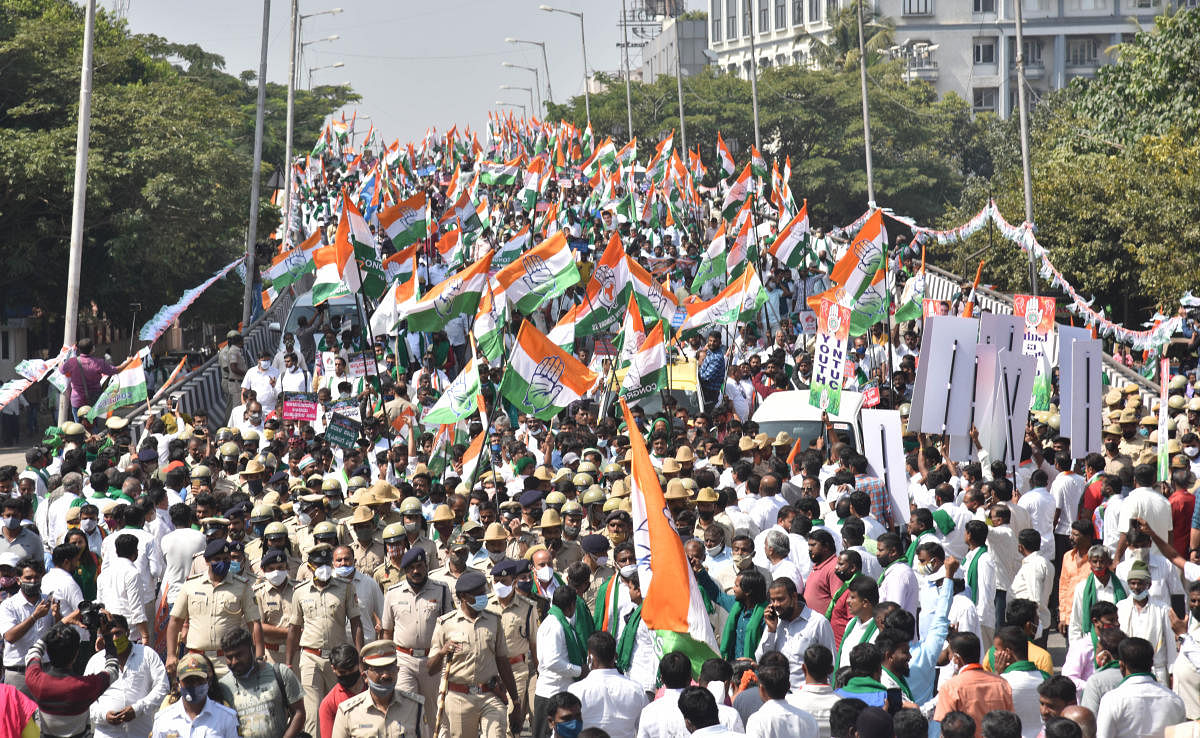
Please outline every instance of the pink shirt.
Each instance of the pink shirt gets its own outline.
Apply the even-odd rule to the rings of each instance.
[[[82,407],[98,395],[102,377],[109,375],[116,374],[118,370],[106,361],[87,355],[80,355],[63,361],[61,371],[70,381],[71,403],[74,408]]]

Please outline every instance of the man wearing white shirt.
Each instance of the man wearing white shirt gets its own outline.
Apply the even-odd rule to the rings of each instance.
[[[833,693],[829,680],[834,669],[832,653],[822,645],[809,646],[804,655],[805,684],[800,690],[790,692],[785,699],[790,705],[812,716],[818,726],[818,738],[830,738],[829,718],[833,705],[842,698]]]
[[[1154,655],[1153,646],[1142,638],[1131,637],[1123,640],[1118,648],[1120,670],[1124,678],[1119,685],[1102,696],[1097,714],[1097,738],[1128,738],[1134,736],[1163,736],[1167,727],[1181,722],[1186,718],[1183,700],[1163,685],[1157,682],[1151,674]]]
[[[1149,595],[1151,576],[1148,566],[1143,562],[1138,561],[1133,563],[1126,582],[1129,596],[1117,603],[1119,626],[1128,636],[1142,638],[1151,644],[1155,652],[1152,672],[1158,681],[1167,685],[1167,672],[1175,660],[1177,648],[1168,607],[1152,602]]]
[[[64,544],[55,547],[51,554],[53,567],[47,571],[42,580],[42,593],[58,602],[61,613],[70,613],[78,610],[80,602],[84,600],[81,588],[71,575],[78,564],[80,553],[74,545]],[[85,629],[75,626],[81,637],[86,639],[87,633]],[[101,672],[104,666],[102,661],[100,667]]]
[[[63,477],[61,484],[63,492],[60,496],[51,502],[42,501],[39,505],[39,510],[46,509],[46,541],[51,547],[64,536],[67,528],[66,513],[69,508],[84,504],[82,493],[83,477],[75,472],[70,472]]]
[[[1149,600],[1170,609],[1173,596],[1184,596],[1185,590],[1177,569],[1155,547],[1151,546],[1151,539],[1144,530],[1138,530],[1129,536],[1129,545],[1125,556],[1115,569],[1117,575],[1122,581],[1126,581],[1133,566],[1139,562],[1145,563],[1149,570],[1151,579]]]
[[[758,660],[768,651],[779,651],[788,658],[791,684],[794,689],[799,689],[804,685],[803,656],[809,646],[819,644],[833,651],[834,645],[833,631],[829,622],[823,614],[815,612],[806,605],[798,593],[796,584],[790,579],[783,578],[773,581],[768,591],[769,603],[764,616],[765,627],[755,653]]]
[[[127,621],[130,628],[135,628],[140,636],[140,643],[150,643],[150,635],[142,594],[139,572],[135,562],[138,557],[138,539],[129,533],[122,532],[113,536],[115,555],[103,564],[97,579],[97,600],[103,603],[109,611],[122,615]]]
[[[246,372],[241,385],[243,389],[251,389],[255,392],[257,401],[262,405],[264,413],[268,415],[274,411],[279,391],[279,371],[272,364],[272,357],[269,351],[263,350],[258,357],[258,363]]]
[[[902,609],[915,614],[918,608],[918,585],[916,575],[903,556],[898,535],[889,532],[877,539],[877,558],[883,570],[878,579],[880,601],[896,602]]]
[[[181,503],[171,506],[169,514],[176,530],[164,535],[162,542],[162,551],[164,558],[164,571],[162,585],[166,592],[168,608],[173,605],[182,585],[190,572],[195,555],[204,551],[206,539],[203,533],[190,527],[193,521],[193,511],[186,505]]]
[[[49,631],[56,621],[50,600],[41,593],[41,582],[44,572],[42,560],[27,559],[20,562],[14,567],[20,586],[19,591],[0,602],[0,634],[4,635],[3,663],[5,668],[4,681],[29,696],[24,679],[25,657],[30,648]]]
[[[91,706],[90,715],[95,734],[101,738],[138,738],[149,735],[157,712],[169,688],[167,673],[161,658],[148,646],[129,642],[129,625],[123,616],[110,613],[113,640],[117,648],[117,657],[120,667],[119,676]],[[85,675],[104,673],[106,656],[103,651],[92,656],[85,668]]]
[[[1046,678],[1029,659],[1029,643],[1024,630],[1016,626],[1004,626],[996,632],[995,669],[1010,687],[1014,713],[1020,718],[1022,738],[1037,738],[1041,730],[1041,712],[1038,688]]]
[[[283,367],[279,375],[279,387],[281,392],[309,392],[311,385],[310,375],[300,364],[298,355],[294,353],[288,353],[283,356]]]
[[[784,578],[791,580],[798,587],[804,587],[804,578],[795,564],[790,558],[791,550],[791,543],[787,534],[776,530],[771,530],[766,533],[763,543],[762,552],[766,561],[766,566],[773,580]]]
[[[724,726],[721,721],[722,712],[718,708],[724,706],[718,704],[715,697],[705,689],[700,687],[686,687],[680,693],[678,700],[678,707],[684,720],[684,728],[694,738],[727,738],[743,734]]]
[[[778,477],[768,473],[762,477],[759,484],[759,498],[748,512],[752,521],[762,530],[769,528],[776,523],[779,511],[788,503],[780,494],[780,481]]]
[[[785,700],[791,684],[788,671],[782,667],[774,666],[766,666],[758,669],[756,673],[760,693],[764,700],[762,707],[752,714],[746,724],[746,735],[750,738],[817,738],[819,734],[817,721],[808,713]]]
[[[687,738],[690,734],[678,702],[685,689],[689,687],[692,675],[690,660],[681,652],[676,651],[663,656],[658,670],[663,687],[662,695],[644,708],[639,718],[637,738]],[[718,706],[718,722],[727,729],[739,733],[744,732],[744,726],[739,715],[731,708],[721,711]],[[696,687],[700,690],[713,697],[706,689]]]
[[[1038,532],[1041,537],[1041,554],[1051,561],[1054,555],[1054,540],[1053,535],[1055,515],[1057,508],[1053,499],[1047,489],[1048,477],[1043,469],[1035,469],[1029,477],[1031,487],[1028,492],[1022,493],[1016,505],[1029,513],[1031,518],[1030,526]]]
[[[142,501],[125,507],[120,533],[127,533],[136,537],[138,541],[136,564],[138,571],[142,607],[151,608],[156,601],[158,583],[161,579],[165,568],[164,560],[152,533],[143,529],[145,523],[146,513]],[[118,531],[113,530],[103,542],[101,548],[101,571],[117,558],[115,543]],[[147,609],[147,618],[152,617],[152,613]]]
[[[1085,636],[1084,626],[1090,627],[1090,617],[1091,605],[1098,601],[1117,602],[1124,598],[1128,591],[1113,571],[1111,553],[1103,546],[1098,544],[1092,546],[1088,553],[1088,562],[1091,573],[1078,582],[1074,591],[1068,633],[1068,643]]]
[[[348,546],[339,546],[334,549],[333,556],[334,573],[339,580],[353,583],[360,607],[364,643],[376,640],[376,632],[375,623],[381,621],[384,604],[383,592],[373,577],[356,568],[353,550]],[[347,632],[349,632],[349,623],[347,623]]]
[[[1172,524],[1171,508],[1168,499],[1156,489],[1156,468],[1148,463],[1135,467],[1133,471],[1134,481],[1137,485],[1122,502],[1117,526],[1118,532],[1118,540],[1116,550],[1116,559],[1121,560],[1128,544],[1127,533],[1131,519],[1139,519],[1149,526],[1160,539],[1169,540]]]
[[[1053,581],[1053,568],[1048,561],[1041,553],[1041,538],[1034,529],[1025,529],[1018,534],[1018,552],[1021,557],[1021,565],[1013,579],[1009,592],[1008,600],[1025,599],[1036,603],[1038,608],[1039,633],[1051,623],[1048,603]]]
[[[567,690],[580,699],[583,707],[582,712],[583,728],[600,728],[612,736],[631,736],[636,734],[641,712],[647,704],[647,696],[642,686],[619,672],[616,668],[616,640],[609,632],[599,631],[590,636],[587,643],[588,653],[591,669],[585,678],[570,685]]]
[[[968,550],[961,567],[967,588],[966,595],[974,605],[979,622],[981,642],[990,642],[994,630],[995,616],[996,567],[994,558],[988,546],[989,532],[986,524],[976,520],[970,520],[965,524],[963,534]]]
[[[566,586],[557,588],[552,597],[552,606],[549,614],[541,623],[537,632],[537,679],[534,695],[534,725],[545,719],[546,704],[550,697],[566,690],[582,674],[582,664],[572,663],[567,638],[578,640],[578,635],[570,624],[575,612],[577,594],[572,588]],[[580,647],[578,657],[581,661],[585,656]]]

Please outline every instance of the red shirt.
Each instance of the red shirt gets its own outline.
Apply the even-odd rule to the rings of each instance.
[[[1169,496],[1172,518],[1172,545],[1181,556],[1187,558],[1190,542],[1191,524],[1195,502],[1195,496],[1187,490],[1177,489]]]
[[[833,609],[831,620],[831,625],[835,640],[835,648],[840,647],[840,643],[849,620],[851,617],[847,600],[848,588],[838,599]],[[840,577],[838,588],[841,586]]]
[[[1086,484],[1081,501],[1081,508],[1083,512],[1079,517],[1080,520],[1091,519],[1092,514],[1103,502],[1102,483],[1098,475]]]
[[[319,725],[321,738],[332,738],[334,721],[338,707],[341,703],[353,695],[346,691],[344,687],[339,683],[321,700],[319,707]]]
[[[835,569],[837,557],[831,554],[825,561],[813,566],[812,572],[806,580],[804,588],[805,603],[813,610],[823,615],[832,599],[832,595],[841,584],[841,580],[836,576]]]

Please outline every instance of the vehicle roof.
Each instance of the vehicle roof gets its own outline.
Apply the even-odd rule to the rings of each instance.
[[[822,410],[809,404],[809,390],[799,390],[774,392],[766,397],[751,418],[756,422],[807,420],[821,420]],[[838,414],[830,414],[830,419],[836,422],[855,424],[863,403],[863,395],[858,392],[843,390],[841,394],[841,401]]]

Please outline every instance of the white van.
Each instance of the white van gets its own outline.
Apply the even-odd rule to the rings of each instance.
[[[758,425],[759,431],[773,438],[781,431],[786,431],[793,439],[802,438],[801,448],[807,448],[824,432],[821,409],[809,404],[809,390],[777,391],[767,396],[751,416]],[[860,414],[864,398],[860,392],[842,390],[839,412],[829,416],[833,429],[844,441],[851,442],[855,449],[862,449]]]

